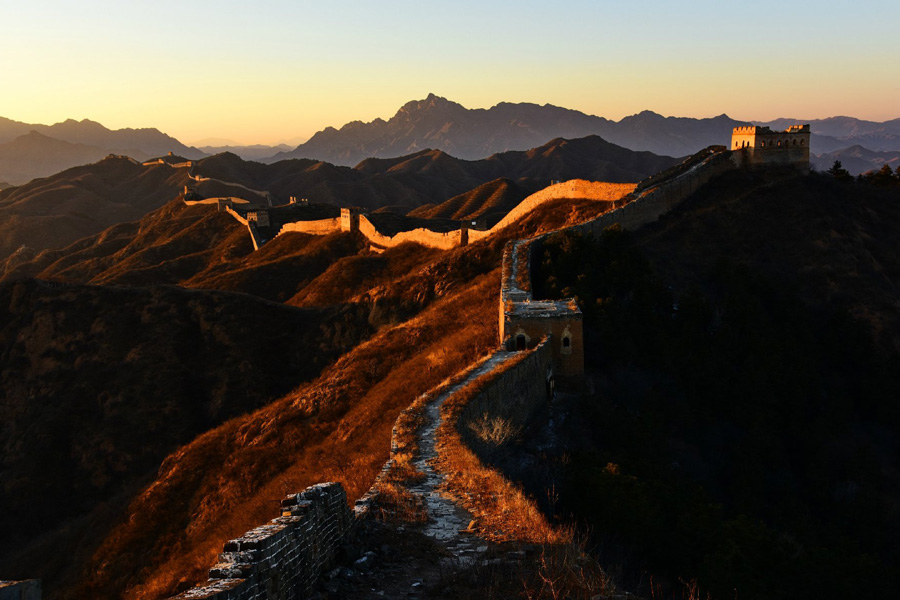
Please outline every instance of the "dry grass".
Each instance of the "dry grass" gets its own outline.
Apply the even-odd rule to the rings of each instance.
[[[399,413],[424,393],[469,365],[472,356],[481,356],[496,345],[497,327],[494,315],[499,289],[498,269],[433,303],[417,317],[399,326],[384,328],[370,340],[344,356],[314,381],[257,412],[231,421],[199,438],[166,459],[155,482],[130,505],[130,517],[105,540],[90,567],[95,572],[82,596],[159,599],[202,580],[224,541],[272,518],[282,495],[321,481],[340,480],[352,500],[365,493],[388,458],[390,434]],[[439,363],[428,360],[431,355],[441,355]],[[466,327],[451,327],[456,323],[465,323]],[[144,565],[136,572],[134,564]]]
[[[571,533],[553,527],[539,510],[534,502],[519,488],[507,480],[498,471],[484,466],[476,455],[465,445],[458,428],[458,422],[467,403],[488,386],[502,373],[513,368],[529,356],[530,352],[522,352],[496,368],[491,372],[471,382],[445,401],[441,408],[442,421],[437,432],[439,453],[438,466],[446,478],[445,483],[447,489],[476,517],[480,535],[495,541],[505,541],[516,540],[537,543],[562,543],[571,541]]]
[[[429,520],[428,513],[424,498],[409,491],[404,484],[391,481],[381,481],[377,486],[378,494],[374,504],[374,513],[376,518],[384,522],[396,524],[424,524]]]
[[[481,417],[466,423],[466,427],[470,430],[482,441],[492,446],[499,446],[507,443],[517,438],[522,433],[522,427],[515,426],[510,420],[499,417],[492,417],[487,413],[483,413]]]

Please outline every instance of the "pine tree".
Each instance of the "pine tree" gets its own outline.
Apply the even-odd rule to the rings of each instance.
[[[841,163],[839,160],[835,160],[833,166],[826,172],[830,174],[835,178],[840,181],[852,181],[853,177],[851,175],[847,170],[843,168]]]

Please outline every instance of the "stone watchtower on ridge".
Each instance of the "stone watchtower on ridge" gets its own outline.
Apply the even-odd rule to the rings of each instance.
[[[757,126],[735,127],[733,130],[731,148],[743,166],[751,167],[767,165],[785,165],[805,169],[809,167],[810,124],[792,125],[783,132],[772,131],[769,127]]]

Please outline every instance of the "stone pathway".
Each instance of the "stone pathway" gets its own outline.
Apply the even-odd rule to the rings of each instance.
[[[416,468],[425,475],[425,479],[407,489],[423,498],[428,512],[429,522],[423,526],[422,532],[447,549],[453,561],[462,566],[470,565],[488,549],[487,543],[467,530],[473,515],[438,490],[444,480],[444,476],[435,470],[431,462],[438,456],[435,444],[436,431],[440,423],[440,408],[447,398],[474,379],[492,370],[514,355],[514,352],[499,351],[475,370],[462,382],[448,389],[425,407],[427,422],[417,433],[419,449],[418,457],[413,462]]]

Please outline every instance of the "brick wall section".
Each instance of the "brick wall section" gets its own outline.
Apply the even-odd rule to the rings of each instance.
[[[583,316],[574,301],[537,301],[533,299],[531,281],[531,264],[539,255],[544,235],[527,240],[511,241],[504,250],[501,279],[500,320],[500,342],[509,350],[529,348],[543,338],[547,337],[558,382],[564,387],[578,389],[583,381],[584,360],[583,347]],[[689,158],[682,163],[637,185],[629,195],[617,201],[621,204],[617,209],[585,223],[567,229],[587,235],[598,235],[606,228],[618,222],[624,229],[634,229],[655,221],[662,215],[670,211],[712,178],[741,165],[740,156],[721,147],[711,147]]]
[[[322,483],[308,488],[301,493],[288,495],[282,502],[282,516],[227,542],[217,564],[210,569],[207,583],[176,595],[172,600],[206,599],[225,600],[298,600],[308,596],[322,572],[332,564],[337,551],[349,534],[353,520],[343,488],[339,483]]]
[[[290,232],[296,232],[314,235],[327,235],[341,230],[341,217],[335,217],[335,218],[311,221],[298,221],[284,224],[278,234]]]
[[[405,242],[415,242],[427,247],[447,250],[463,245],[466,229],[460,229],[449,232],[437,232],[422,228],[400,232],[393,236],[387,236],[380,233],[375,226],[364,215],[360,215],[359,230],[369,241],[378,246],[385,248],[393,247]]]
[[[506,420],[514,427],[525,427],[539,410],[550,401],[548,390],[553,364],[550,340],[545,340],[536,346],[524,360],[505,368],[503,366],[483,376],[487,381],[481,392],[469,400],[456,425],[462,439],[471,450],[481,457],[491,448],[474,433],[468,424],[482,419],[486,414],[488,418],[500,418]]]
[[[413,242],[432,248],[447,250],[478,241],[487,237],[523,216],[540,204],[559,199],[589,199],[599,201],[616,201],[626,196],[634,190],[637,184],[624,184],[586,181],[576,179],[552,185],[526,198],[491,229],[482,231],[463,228],[448,232],[437,232],[422,228],[401,232],[393,236],[383,235],[362,213],[358,217],[358,229],[374,245],[380,248],[390,248],[406,242]],[[285,224],[277,235],[293,232],[298,232],[316,235],[325,235],[337,231],[352,231],[357,229],[356,223],[349,225],[349,211],[344,218],[346,222],[342,224],[340,220],[329,219]]]
[[[637,184],[633,183],[617,184],[619,183],[594,182],[578,179],[563,182],[549,186],[527,197],[490,230],[496,231],[515,221],[531,211],[537,206],[543,203],[559,199],[587,199],[599,201],[615,201],[632,192]]]
[[[0,581],[0,600],[42,600],[42,584],[40,579],[32,579],[21,581]]]
[[[713,153],[695,164],[690,168],[674,177],[657,183],[649,188],[634,192],[628,203],[615,211],[605,214],[591,221],[571,227],[575,230],[585,234],[599,234],[607,227],[617,222],[625,229],[636,229],[654,221],[674,208],[699,188],[715,177],[738,167],[739,160],[734,152],[721,151]]]

